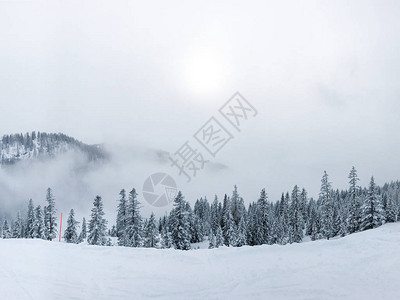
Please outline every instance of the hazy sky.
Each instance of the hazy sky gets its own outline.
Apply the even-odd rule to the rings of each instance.
[[[238,91],[258,109],[258,115],[247,123],[240,134],[233,131],[234,139],[211,161],[228,166],[214,174],[203,172],[190,184],[178,183],[189,197],[229,192],[236,183],[247,202],[255,200],[264,186],[273,200],[279,199],[281,192],[289,190],[296,184],[307,188],[311,196],[317,196],[323,171],[327,170],[334,187],[346,188],[348,171],[355,164],[364,185],[372,174],[378,183],[400,178],[399,139],[400,119],[400,1],[234,1],[201,1],[195,4],[184,1],[67,1],[0,1],[0,86],[1,134],[31,131],[63,132],[85,142],[159,149],[174,152],[206,122],[234,92]],[[154,168],[140,176],[127,173],[122,181],[140,185],[144,178],[158,169]],[[170,174],[177,176],[176,170],[167,166]],[[137,153],[125,151],[128,156]]]

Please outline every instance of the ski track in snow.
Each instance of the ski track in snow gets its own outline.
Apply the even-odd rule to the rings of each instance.
[[[38,240],[0,240],[0,299],[52,299],[141,299],[145,298],[162,299],[372,299],[398,299],[398,283],[400,272],[400,223],[384,225],[380,228],[329,241],[323,240],[283,246],[278,245],[235,248],[204,249],[188,251],[107,247],[68,244]]]

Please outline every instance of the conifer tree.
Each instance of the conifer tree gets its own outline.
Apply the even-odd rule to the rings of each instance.
[[[52,239],[56,238],[57,232],[56,214],[55,201],[52,191],[49,187],[47,190],[46,198],[47,206],[45,207],[44,214],[44,222],[45,228],[44,232],[45,236],[46,239],[51,241]]]
[[[151,213],[150,217],[146,225],[145,232],[145,241],[144,246],[146,247],[157,248],[159,245],[159,233],[156,224],[154,213]]]
[[[135,189],[133,188],[129,194],[129,197],[127,207],[126,229],[124,246],[139,247],[143,245],[143,239],[142,218],[140,214],[140,203],[137,199],[137,194]]]
[[[35,216],[34,207],[32,199],[30,199],[29,202],[28,206],[28,210],[26,222],[26,231],[25,236],[28,238],[34,238],[35,236],[34,228],[35,222]]]
[[[7,220],[6,218],[3,223],[2,232],[2,238],[4,239],[8,239],[12,237],[11,231]]]
[[[237,190],[237,186],[235,184],[231,199],[230,200],[230,206],[232,213],[233,220],[235,223],[235,225],[238,225],[241,217],[240,206],[240,197]]]
[[[279,243],[280,237],[280,232],[281,228],[279,220],[279,215],[277,214],[273,214],[271,226],[271,234],[270,232],[271,239],[270,244],[274,244]]]
[[[247,239],[247,243],[252,246],[262,244],[263,236],[262,223],[260,219],[261,215],[258,211],[258,205],[254,203],[250,203],[249,206],[247,220],[248,218],[247,231],[246,237]]]
[[[290,198],[288,193],[284,194],[283,192],[282,194],[279,206],[279,210],[280,230],[280,244],[284,245],[288,243],[289,242],[290,230],[290,219],[289,206]]]
[[[84,217],[82,221],[81,232],[78,239],[78,243],[80,243],[84,241],[87,237],[87,227],[86,220]]]
[[[348,209],[345,205],[341,205],[339,209],[339,219],[338,217],[339,225],[339,234],[342,238],[343,237],[348,234],[348,230],[349,226],[348,223],[349,217],[348,219],[347,209]]]
[[[189,223],[190,233],[191,238],[190,242],[193,243],[197,243],[202,241],[203,240],[202,231],[202,226],[201,226],[199,217],[195,214],[193,212],[190,207],[189,203],[186,202],[186,205],[185,205]]]
[[[17,213],[16,221],[15,219],[13,226],[12,227],[12,237],[15,238],[21,238],[24,236],[23,231],[23,221],[21,217],[19,210]]]
[[[171,213],[171,231],[173,244],[175,249],[184,250],[189,250],[191,247],[190,242],[191,238],[190,233],[190,225],[188,217],[188,213],[186,209],[186,204],[183,196],[180,190],[174,200],[174,208]]]
[[[290,212],[290,224],[291,228],[292,236],[291,242],[298,243],[302,241],[303,235],[303,219],[300,198],[300,192],[297,185],[293,188],[292,194]]]
[[[91,245],[105,245],[107,241],[106,236],[106,227],[107,221],[103,217],[104,215],[102,199],[100,196],[96,196],[93,203],[94,206],[91,211],[91,219],[89,223],[88,242]]]
[[[367,195],[364,199],[364,202],[362,208],[361,230],[365,230],[375,228],[381,225],[384,221],[384,215],[381,203],[380,197],[377,193],[375,184],[374,177],[371,178]]]
[[[321,229],[320,224],[319,215],[315,207],[313,207],[311,212],[310,221],[310,232],[311,240],[314,241],[319,239],[321,235],[320,233]]]
[[[118,245],[122,246],[126,244],[126,236],[127,230],[126,232],[127,212],[126,193],[124,189],[123,188],[120,192],[120,196],[117,213],[116,228],[116,235],[118,238]]]
[[[307,196],[307,192],[304,187],[300,195],[300,209],[302,216],[302,230],[303,228],[304,230],[307,219],[307,205],[308,201]]]
[[[237,233],[235,239],[234,245],[237,247],[239,247],[243,246],[247,244],[246,239],[246,223],[244,217],[245,216],[242,216],[239,222],[239,224],[237,228]]]
[[[262,189],[257,205],[258,205],[259,220],[260,222],[259,226],[261,227],[260,230],[261,235],[259,239],[260,244],[269,244],[271,240],[270,234],[270,230],[271,230],[269,222],[270,222],[269,217],[269,204],[267,199],[267,195],[265,189]]]
[[[75,213],[73,209],[71,209],[69,215],[67,222],[67,227],[64,233],[64,240],[68,243],[77,243],[79,242],[78,238],[77,229],[77,224],[80,223],[76,221],[74,217],[75,215]]]
[[[360,202],[357,194],[358,192],[358,188],[357,184],[359,180],[355,167],[353,166],[351,172],[350,170],[349,179],[349,184],[350,184],[348,197],[349,199],[349,214],[347,224],[348,222],[348,231],[350,234],[355,232],[359,230],[360,228]]]
[[[397,221],[396,206],[393,200],[393,199],[392,195],[388,194],[390,195],[385,194],[385,197],[387,197],[387,203],[386,207],[385,218],[387,223],[395,222]]]
[[[44,224],[43,213],[42,209],[40,205],[38,205],[35,209],[35,213],[34,232],[34,238],[44,239]]]
[[[230,201],[226,194],[224,198],[223,208],[223,212],[222,221],[223,225],[222,228],[224,240],[224,244],[227,246],[233,245],[235,240],[235,224],[233,219]]]
[[[328,179],[328,175],[325,170],[323,177],[321,181],[320,197],[321,205],[321,209],[322,233],[325,238],[329,240],[330,238],[334,236],[334,211],[332,195],[331,190],[331,184]]]
[[[208,248],[211,249],[212,249],[216,247],[216,238],[214,234],[212,232],[210,235],[209,244]]]
[[[215,247],[217,248],[221,246],[223,246],[224,242],[223,237],[222,230],[220,226],[218,226],[216,231],[215,238],[216,236]]]
[[[217,229],[220,224],[219,216],[218,211],[218,199],[216,194],[213,202],[211,206],[211,217],[210,215],[211,221],[211,231],[215,234]]]
[[[172,235],[168,228],[166,227],[164,227],[162,232],[161,235],[161,247],[164,249],[168,249],[172,247],[173,245]]]

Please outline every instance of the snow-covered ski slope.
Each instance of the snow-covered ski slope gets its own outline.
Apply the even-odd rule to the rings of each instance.
[[[187,251],[88,246],[84,245],[75,245],[37,240],[0,240],[0,299],[108,299],[141,299],[145,298],[162,299],[400,299],[400,223],[384,225],[380,228],[329,241],[324,240],[284,246],[268,246],[233,248],[205,249]]]

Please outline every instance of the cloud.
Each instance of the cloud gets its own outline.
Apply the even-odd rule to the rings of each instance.
[[[210,172],[201,173],[191,184],[179,183],[190,202],[204,194],[212,198],[214,193],[222,195],[236,183],[247,202],[254,201],[265,186],[272,200],[279,200],[280,193],[291,189],[294,184],[305,186],[311,196],[317,196],[322,172],[325,168],[338,188],[347,187],[347,174],[352,165],[358,165],[360,176],[376,175],[377,180],[388,181],[397,178],[400,163],[395,154],[399,147],[398,130],[399,126],[399,54],[400,36],[397,32],[400,24],[398,0],[379,5],[374,1],[352,1],[343,9],[343,1],[308,2],[304,4],[297,1],[279,2],[255,1],[250,4],[237,1],[206,1],[199,5],[178,2],[133,3],[87,3],[79,8],[72,2],[50,4],[43,2],[12,4],[8,2],[0,2],[1,65],[0,82],[1,134],[36,130],[52,132],[63,132],[87,143],[106,143],[113,154],[113,162],[86,171],[82,176],[70,171],[75,158],[54,161],[51,166],[32,165],[25,175],[21,169],[20,176],[1,173],[1,185],[7,198],[25,201],[32,196],[36,202],[43,201],[46,187],[54,184],[54,178],[65,178],[55,185],[55,195],[81,205],[88,214],[93,197],[99,192],[105,199],[112,215],[120,188],[141,187],[145,178],[161,169],[180,179],[177,172],[168,165],[166,153],[174,151],[195,133],[236,90],[242,93],[259,111],[259,115],[224,150],[208,167]],[[230,63],[226,83],[212,92],[198,93],[185,84],[185,57],[190,57],[194,47],[205,47],[209,50],[219,49]]]

